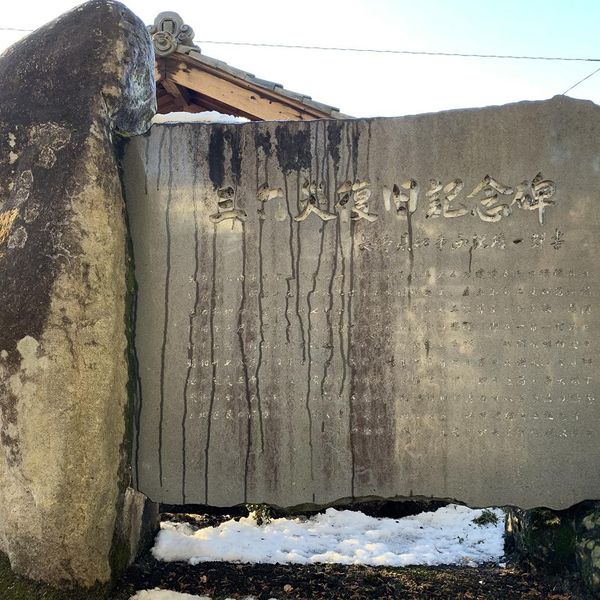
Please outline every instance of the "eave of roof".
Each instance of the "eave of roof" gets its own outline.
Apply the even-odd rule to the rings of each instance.
[[[281,84],[256,77],[252,73],[233,67],[222,61],[202,54],[199,48],[193,44],[193,30],[174,12],[160,14],[149,29],[153,37],[156,53],[156,70],[158,110],[163,113],[179,110],[198,112],[206,110],[215,110],[255,120],[299,120],[352,118],[340,113],[339,109],[313,100],[310,96],[285,89]]]

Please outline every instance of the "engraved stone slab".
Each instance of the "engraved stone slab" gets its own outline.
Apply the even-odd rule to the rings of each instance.
[[[599,395],[599,251],[600,111],[594,104],[558,97],[549,101],[403,118],[327,122],[157,126],[129,145],[125,161],[127,196],[139,288],[136,337],[140,373],[136,455],[138,488],[158,502],[226,505],[249,501],[291,505],[307,502],[323,503],[346,497],[419,495],[454,498],[474,505],[509,504],[560,508],[600,495]]]

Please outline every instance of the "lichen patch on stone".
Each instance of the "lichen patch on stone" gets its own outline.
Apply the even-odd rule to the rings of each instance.
[[[18,215],[19,211],[16,207],[8,211],[0,212],[0,247],[4,242],[8,238],[12,228],[14,222]]]
[[[7,243],[8,248],[12,249],[17,248],[22,248],[24,247],[28,237],[27,230],[22,226],[18,226],[10,236]]]
[[[28,199],[32,189],[34,180],[32,170],[25,170],[20,173],[15,182],[15,185],[12,192],[12,199],[18,207]]]
[[[40,369],[46,369],[48,366],[48,357],[38,357],[39,342],[31,336],[26,336],[17,343],[17,349],[22,358],[21,369],[29,375],[33,375]]]

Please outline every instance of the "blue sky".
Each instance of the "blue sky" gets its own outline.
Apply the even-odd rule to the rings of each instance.
[[[195,29],[197,40],[215,40],[496,54],[517,54],[600,58],[598,26],[600,22],[600,2],[589,0],[560,1],[508,0],[501,2],[462,0],[447,2],[428,0],[304,0],[300,3],[283,0],[202,2],[186,0],[126,0],[125,4],[149,24],[160,10],[175,10]],[[236,47],[201,43],[202,51],[207,54],[330,104],[353,116],[391,116],[546,98],[559,94],[598,67],[600,63],[429,57]],[[3,7],[4,25],[8,27],[35,28],[80,3],[67,0],[54,0],[44,3],[22,2]],[[568,94],[600,103],[600,77],[600,72]],[[7,47],[22,34],[0,31],[0,46]]]

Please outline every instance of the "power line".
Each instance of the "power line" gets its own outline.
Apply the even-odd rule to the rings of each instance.
[[[579,85],[600,71],[600,67],[582,79],[580,80],[563,92],[563,95],[565,95]]]
[[[337,51],[367,53],[394,54],[409,55],[434,56],[500,59],[534,60],[555,61],[600,62],[600,58],[564,57],[521,55],[484,54],[449,52],[417,51],[413,50],[375,49],[317,46],[276,44],[266,43],[238,42],[208,40],[193,40],[197,43],[241,46],[275,48],[329,51]]]
[[[316,51],[327,51],[386,54],[391,54],[425,56],[457,57],[468,58],[502,59],[523,60],[560,61],[581,62],[600,62],[600,58],[576,57],[539,56],[531,55],[510,55],[430,51],[361,48],[330,47],[326,46],[293,45],[269,43],[239,42],[216,40],[193,40],[197,43],[254,47],[311,50]],[[20,32],[29,33],[35,30],[6,27],[0,27],[0,31]],[[566,91],[569,91],[599,71],[595,71]]]

